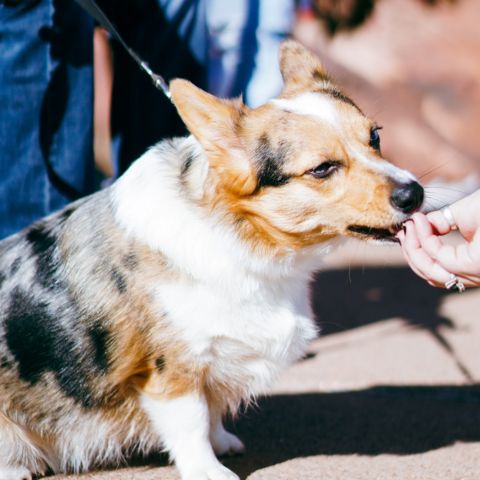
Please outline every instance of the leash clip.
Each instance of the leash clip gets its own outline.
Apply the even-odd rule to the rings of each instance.
[[[147,74],[151,79],[153,84],[158,90],[162,91],[167,98],[171,100],[171,94],[169,90],[168,85],[162,76],[153,72],[149,66],[145,61],[141,61],[139,65]]]

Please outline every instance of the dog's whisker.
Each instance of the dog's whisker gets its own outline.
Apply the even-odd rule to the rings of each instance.
[[[447,193],[453,192],[456,193],[460,193],[466,195],[467,195],[472,192],[463,190],[445,186],[428,186],[428,185],[423,188],[427,191],[432,190],[434,190],[443,191]]]
[[[436,171],[441,168],[442,168],[450,163],[450,160],[447,160],[441,164],[431,168],[426,171],[418,176],[418,178],[419,180],[432,173]]]

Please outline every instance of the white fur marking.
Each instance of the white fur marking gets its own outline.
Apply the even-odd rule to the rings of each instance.
[[[357,159],[365,165],[374,170],[390,178],[395,182],[399,184],[407,184],[416,181],[416,177],[411,173],[396,166],[386,161],[381,161],[377,159],[368,157],[362,152],[352,147],[351,146],[350,153],[353,158]]]
[[[302,115],[307,115],[316,117],[333,125],[338,125],[339,120],[335,104],[328,96],[317,93],[307,92],[308,93],[303,93],[292,99],[275,99],[269,102],[286,111]]]

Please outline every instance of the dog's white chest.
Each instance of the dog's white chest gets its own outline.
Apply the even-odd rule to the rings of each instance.
[[[196,362],[204,362],[209,365],[213,375],[218,375],[220,380],[235,381],[249,383],[249,390],[256,393],[266,389],[280,368],[286,366],[304,353],[306,345],[316,334],[311,318],[308,299],[308,285],[297,286],[292,290],[281,288],[260,288],[250,295],[229,295],[201,285],[187,285],[171,284],[158,287],[158,298],[172,325],[187,345]]]

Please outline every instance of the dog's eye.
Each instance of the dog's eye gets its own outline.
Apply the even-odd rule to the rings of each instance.
[[[312,169],[307,172],[308,173],[316,178],[326,178],[338,170],[340,166],[340,163],[335,161],[327,161]]]
[[[370,132],[370,138],[369,145],[376,150],[380,150],[380,137],[378,131],[383,127],[373,127]]]

